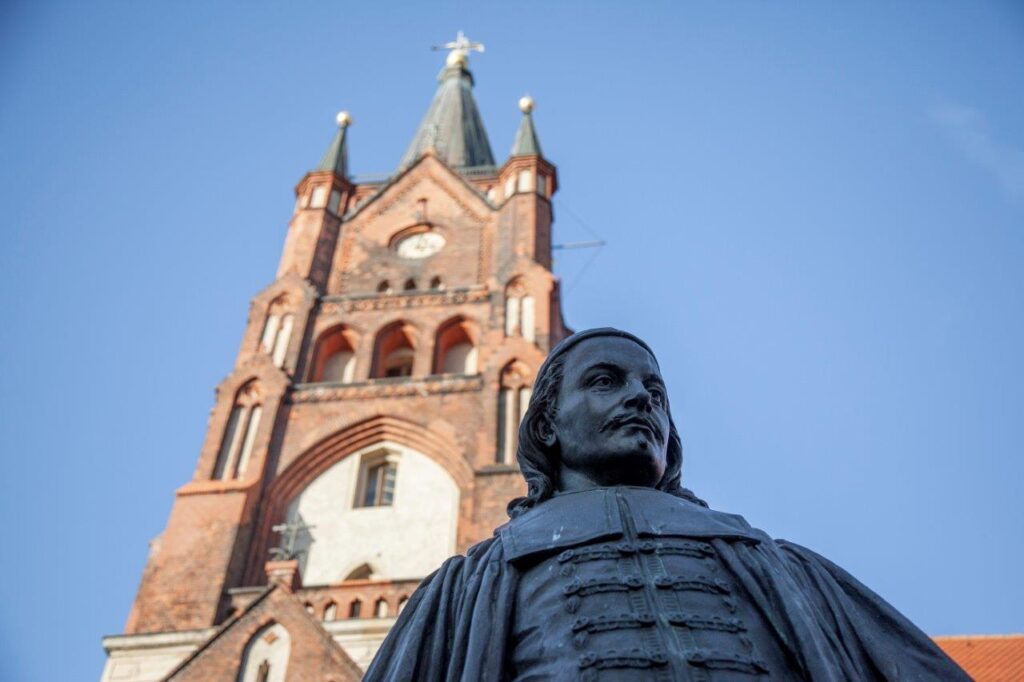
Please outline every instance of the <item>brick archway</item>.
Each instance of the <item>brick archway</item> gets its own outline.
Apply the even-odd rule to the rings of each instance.
[[[377,416],[345,427],[319,441],[300,456],[271,483],[266,492],[250,555],[246,580],[247,585],[264,583],[263,567],[273,540],[272,526],[282,520],[291,501],[313,481],[335,464],[351,455],[377,443],[389,441],[414,449],[434,461],[451,476],[459,490],[459,526],[457,533],[460,544],[464,530],[461,521],[472,518],[474,474],[472,468],[462,456],[459,446],[453,439],[414,422],[390,416]]]

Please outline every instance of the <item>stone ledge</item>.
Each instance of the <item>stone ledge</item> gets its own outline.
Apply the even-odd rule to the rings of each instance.
[[[483,387],[483,379],[481,375],[433,375],[428,377],[414,378],[402,377],[374,379],[363,382],[345,384],[338,382],[297,384],[289,397],[290,403],[311,403],[337,400],[419,396],[425,397],[430,395],[480,391]]]

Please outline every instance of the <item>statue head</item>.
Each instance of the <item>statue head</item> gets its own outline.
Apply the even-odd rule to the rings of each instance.
[[[565,339],[554,348],[538,372],[528,408],[520,426],[517,459],[528,486],[528,495],[510,502],[509,513],[513,517],[558,492],[595,486],[618,485],[648,486],[703,504],[681,485],[682,445],[669,410],[667,394],[654,353],[643,341],[629,333],[609,328],[581,331]]]

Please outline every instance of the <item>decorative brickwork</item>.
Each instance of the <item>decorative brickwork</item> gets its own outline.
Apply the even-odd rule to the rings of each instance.
[[[501,392],[514,374],[523,391],[553,344],[568,333],[562,320],[558,285],[550,269],[551,195],[557,187],[555,167],[538,156],[516,156],[501,167],[452,168],[431,147],[385,182],[358,184],[343,176],[350,118],[338,117],[342,127],[319,168],[300,180],[276,280],[253,298],[233,371],[217,387],[206,436],[192,481],[179,488],[166,530],[154,543],[124,635],[105,640],[127,682],[155,679],[144,657],[146,637],[179,643],[160,660],[172,660],[203,632],[221,628],[180,666],[170,679],[235,679],[253,635],[275,622],[259,651],[280,651],[285,633],[289,640],[288,679],[353,679],[358,670],[335,643],[354,648],[353,658],[364,664],[400,607],[426,573],[377,575],[372,565],[401,566],[406,539],[368,533],[358,549],[369,556],[367,572],[327,584],[302,584],[306,565],[302,553],[268,565],[270,550],[283,541],[274,527],[293,522],[302,501],[322,520],[296,545],[317,553],[317,576],[332,575],[324,561],[337,559],[337,571],[363,559],[346,557],[344,543],[332,536],[368,524],[401,535],[401,526],[388,525],[388,514],[408,513],[415,476],[442,476],[432,510],[447,554],[464,551],[506,520],[506,504],[526,488],[512,460],[499,458]],[[388,478],[373,478],[362,461],[368,456],[392,458]],[[303,498],[316,482],[321,499]],[[268,569],[276,587],[266,592]]]

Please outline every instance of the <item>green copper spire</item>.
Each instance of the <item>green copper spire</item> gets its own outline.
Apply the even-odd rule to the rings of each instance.
[[[486,131],[472,92],[474,81],[468,66],[468,54],[470,50],[483,51],[483,45],[469,41],[460,31],[458,39],[437,49],[450,49],[445,66],[439,75],[439,86],[424,118],[399,164],[400,169],[410,165],[429,149],[434,150],[438,157],[451,167],[458,168],[494,165],[494,158]]]
[[[343,178],[347,177],[348,172],[347,129],[352,123],[352,116],[346,111],[341,111],[337,116],[338,131],[333,139],[315,170],[320,171],[331,171]]]
[[[517,132],[511,153],[512,157],[533,155],[543,156],[532,118],[532,111],[534,107],[534,100],[528,96],[524,96],[519,101],[519,108],[524,114],[519,128]]]

